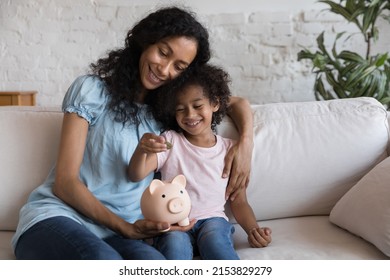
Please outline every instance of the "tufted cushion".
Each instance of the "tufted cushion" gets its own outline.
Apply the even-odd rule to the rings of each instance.
[[[254,122],[254,149],[253,153],[251,179],[248,189],[248,199],[258,220],[309,215],[328,215],[337,201],[372,168],[387,156],[387,147],[389,140],[387,114],[383,106],[373,98],[357,98],[326,101],[269,104],[253,106]],[[237,134],[231,121],[226,118],[218,128],[218,133],[228,137],[236,138]]]
[[[354,234],[363,238],[373,244],[385,254],[390,257],[390,156],[377,165],[340,199],[330,213],[330,221]]]

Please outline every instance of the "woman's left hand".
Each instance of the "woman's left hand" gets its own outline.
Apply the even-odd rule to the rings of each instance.
[[[252,138],[244,138],[239,141],[233,146],[229,150],[225,158],[225,165],[222,176],[225,178],[230,176],[226,192],[226,200],[229,199],[233,201],[241,190],[245,190],[248,185],[250,176],[253,142]]]

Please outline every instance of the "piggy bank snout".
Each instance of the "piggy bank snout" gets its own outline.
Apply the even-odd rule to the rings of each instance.
[[[185,201],[183,199],[179,198],[172,198],[168,203],[168,208],[169,212],[174,213],[178,213],[182,212],[185,208]]]

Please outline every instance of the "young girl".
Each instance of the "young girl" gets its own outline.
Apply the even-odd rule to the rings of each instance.
[[[175,107],[175,114],[156,114],[156,118],[160,120],[166,131],[157,139],[149,133],[143,135],[131,159],[128,170],[129,178],[134,181],[140,180],[155,170],[161,171],[162,180],[170,180],[179,174],[184,174],[187,179],[187,190],[190,196],[192,204],[190,215],[190,220],[196,220],[194,227],[187,232],[172,231],[155,238],[155,246],[164,254],[167,259],[192,259],[194,252],[200,254],[201,259],[240,259],[234,249],[232,237],[235,228],[229,223],[224,211],[225,201],[225,191],[229,179],[221,177],[225,155],[233,144],[233,140],[224,138],[214,133],[214,129],[227,112],[230,95],[228,74],[218,67],[205,65],[198,68],[179,86],[173,89],[171,93]],[[257,223],[252,209],[247,201],[245,189],[230,203],[232,214],[248,235],[249,244],[253,247],[265,247],[271,242],[271,232],[269,228],[260,228]],[[165,112],[169,112],[172,105],[166,103]]]

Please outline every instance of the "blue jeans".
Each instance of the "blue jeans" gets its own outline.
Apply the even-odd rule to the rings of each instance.
[[[15,254],[17,259],[32,260],[109,260],[114,260],[131,259],[135,260],[156,259],[165,259],[165,257],[153,247],[142,240],[126,239],[118,235],[113,235],[107,238],[102,239],[93,234],[84,226],[69,218],[63,217],[53,217],[42,221],[36,224],[29,229],[21,236],[16,245]]]
[[[220,217],[198,220],[194,227],[190,231],[186,232],[174,231],[165,233],[159,236],[154,239],[154,245],[167,259],[174,260],[191,260],[195,256],[199,255],[204,260],[238,260],[239,257],[234,249],[234,246],[232,236],[234,232],[234,228],[232,224]]]

